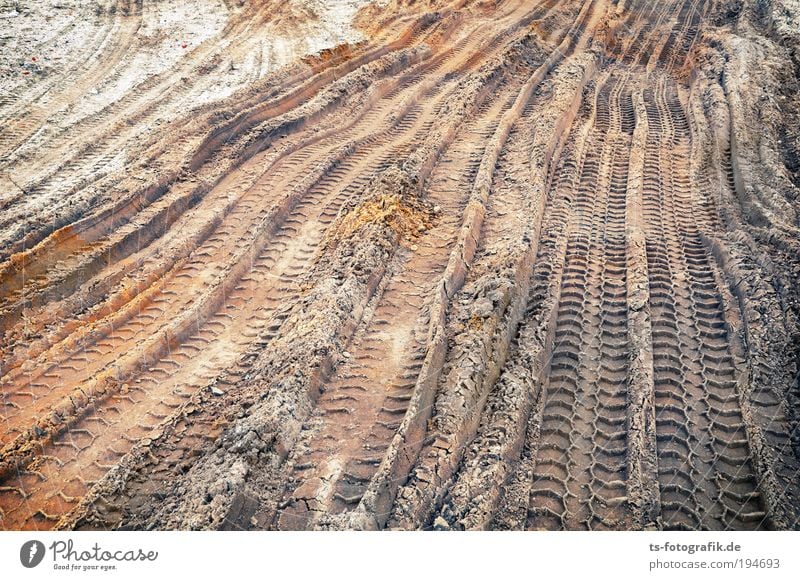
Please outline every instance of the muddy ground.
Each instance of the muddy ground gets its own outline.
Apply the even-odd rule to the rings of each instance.
[[[0,2],[0,493],[1,529],[741,529],[800,529],[800,368],[800,3],[795,0],[598,0],[174,1],[20,2]]]

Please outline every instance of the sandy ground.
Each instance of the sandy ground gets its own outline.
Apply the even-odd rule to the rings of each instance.
[[[0,67],[0,527],[7,529],[797,529],[800,525],[798,410],[800,174],[800,4],[795,1],[498,1],[76,2],[3,2]]]

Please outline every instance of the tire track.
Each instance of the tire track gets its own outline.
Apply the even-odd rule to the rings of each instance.
[[[194,183],[181,184],[140,212],[140,216],[129,216],[130,210],[119,208],[113,212],[112,237],[97,239],[96,231],[102,233],[105,228],[102,221],[82,230],[79,236],[67,231],[65,240],[42,248],[39,253],[46,254],[15,275],[13,271],[6,282],[10,290],[7,301],[11,302],[7,316],[18,316],[20,308],[36,304],[40,301],[48,302],[74,289],[74,285],[86,279],[99,268],[108,266],[112,260],[119,260],[150,242],[157,233],[165,231],[186,207],[191,207],[197,198],[206,195]],[[403,80],[398,90],[412,82],[418,82],[426,73],[430,74],[447,59],[453,59],[464,53],[469,43],[483,42],[487,36],[486,31],[464,37],[457,45],[444,51],[407,73],[407,80]],[[123,224],[131,217],[135,219],[114,233],[115,224]],[[53,267],[57,266],[59,278],[51,280]],[[512,30],[504,30],[501,36],[495,36],[496,40],[510,34]],[[469,69],[463,64],[455,69],[464,72]],[[142,232],[153,232],[146,237],[142,237]],[[63,289],[58,289],[57,284],[66,284]],[[403,43],[413,42],[406,38]],[[476,60],[472,56],[467,62]],[[19,300],[26,297],[26,301]]]
[[[483,147],[493,132],[502,115],[512,104],[516,84],[511,84],[501,95],[481,106],[474,120],[463,129],[464,139],[448,149],[432,174],[425,196],[428,202],[439,207],[439,222],[417,240],[398,266],[398,271],[387,284],[370,319],[353,340],[352,359],[343,365],[317,402],[324,423],[304,454],[298,460],[294,478],[301,482],[280,514],[278,526],[282,529],[308,528],[322,513],[340,514],[353,508],[362,498],[407,410],[425,356],[429,320],[425,313],[426,297],[430,296],[444,270],[461,223],[457,220],[466,205],[466,195],[478,171]]]
[[[289,217],[270,245],[256,259],[249,273],[242,277],[222,308],[210,317],[183,343],[150,366],[130,384],[121,388],[119,395],[113,395],[106,406],[96,405],[86,419],[77,422],[54,442],[55,449],[45,454],[59,459],[57,471],[44,476],[55,483],[56,491],[19,480],[26,494],[25,510],[31,510],[41,501],[39,493],[44,491],[46,504],[32,514],[54,522],[65,510],[61,481],[73,474],[72,486],[79,485],[82,466],[88,464],[106,470],[136,442],[169,416],[181,402],[236,361],[255,337],[266,343],[276,334],[285,315],[277,312],[282,301],[296,293],[298,277],[309,263],[327,225],[340,207],[372,173],[361,164],[324,181],[314,188],[295,214]],[[384,152],[375,171],[404,151],[396,146]],[[94,423],[105,428],[101,437],[86,427]],[[432,120],[417,127],[417,136],[431,128]],[[6,509],[6,517],[18,528],[13,510]],[[85,489],[65,495],[79,498],[85,493]],[[143,313],[160,311],[161,306],[157,303]],[[106,445],[116,441],[109,456]],[[57,453],[60,446],[67,455]],[[121,346],[132,337],[124,337]]]
[[[73,105],[91,90],[98,90],[98,85],[110,73],[121,76],[120,66],[132,50],[137,32],[142,23],[142,11],[140,5],[129,6],[130,2],[116,2],[106,31],[98,41],[92,40],[87,45],[86,57],[82,63],[75,63],[65,67],[68,73],[56,76],[51,82],[37,83],[34,88],[38,94],[20,96],[12,109],[0,116],[0,123],[4,123],[4,130],[0,132],[0,154],[3,160],[0,167],[9,167],[19,161],[16,154],[19,148],[35,148],[37,144],[43,144],[50,135],[42,126],[54,111]],[[39,104],[44,99],[47,105]]]
[[[366,155],[367,147],[375,154],[381,152],[378,137],[385,146],[400,134],[414,128],[417,135],[431,127],[432,120],[419,124],[420,108],[410,107],[408,118],[401,118],[382,133],[376,133],[372,117],[368,117],[363,125],[353,132],[351,145],[341,145],[338,138],[347,138],[345,133],[323,147],[312,147],[310,151],[300,153],[297,160],[291,156],[270,172],[249,191],[222,223],[215,233],[200,245],[183,267],[174,274],[171,290],[168,285],[159,292],[162,296],[167,295],[169,309],[156,303],[141,309],[105,338],[66,359],[27,377],[20,373],[19,380],[27,383],[31,390],[51,389],[53,384],[72,385],[79,384],[105,369],[116,360],[129,342],[152,336],[177,313],[191,309],[198,299],[194,294],[186,291],[188,284],[195,284],[199,292],[219,275],[225,256],[236,255],[247,239],[253,236],[252,225],[265,222],[279,200],[273,192],[291,191],[291,183],[303,183],[301,176],[309,169],[303,161],[327,157],[331,159],[321,173],[324,187],[336,182],[343,172],[339,166],[342,153],[347,156],[353,148],[362,150],[349,164],[354,165]],[[12,433],[15,425],[29,422],[30,418],[51,407],[63,394],[58,390],[40,397],[12,391],[13,383],[7,383],[5,402],[18,404],[14,397],[34,396],[35,405],[25,405],[28,415],[12,421],[12,416],[6,416],[8,431]],[[375,114],[388,113],[393,109],[390,101]],[[396,96],[394,101],[403,109],[402,100]],[[334,215],[339,208],[332,208],[327,215]],[[433,109],[427,112],[428,118],[435,113]],[[360,182],[366,182],[368,174]]]
[[[375,121],[370,117],[361,126],[360,150],[340,163],[336,160],[297,205],[297,210],[286,219],[267,251],[256,259],[251,270],[233,290],[225,307],[209,317],[187,341],[176,336],[176,348],[167,343],[167,356],[144,354],[144,373],[116,379],[131,381],[119,387],[119,394],[107,398],[108,412],[104,404],[95,404],[86,419],[79,419],[54,439],[53,447],[63,449],[65,456],[45,448],[43,458],[51,458],[61,474],[54,486],[42,482],[52,479],[52,471],[37,482],[26,474],[17,474],[19,485],[7,486],[6,496],[25,497],[21,504],[2,507],[13,525],[47,526],[52,524],[66,508],[64,497],[78,499],[86,492],[79,466],[86,463],[105,470],[139,438],[162,421],[201,384],[205,384],[240,355],[253,338],[236,341],[240,333],[246,337],[259,336],[258,340],[265,344],[278,333],[284,314],[270,312],[282,301],[297,293],[296,277],[310,262],[327,226],[345,201],[357,193],[373,175],[389,165],[392,159],[405,157],[431,128],[438,112],[436,101],[442,102],[457,83],[456,78],[433,89],[428,79],[412,98],[398,90],[382,107],[371,113],[374,118],[393,110],[398,101],[409,114],[400,116],[384,135],[374,133]],[[180,298],[177,291],[162,290],[163,301],[155,301],[88,353],[96,359],[87,371],[90,376],[115,359],[116,353],[137,336],[152,334],[151,325],[170,316],[165,304],[176,310],[191,307],[194,297],[185,292],[185,282],[203,280],[202,259],[191,261],[175,276],[176,283],[184,286],[184,297]],[[241,202],[236,211],[195,255],[211,257],[214,252],[228,255],[230,244],[236,240],[236,232],[225,230],[225,223],[232,222],[242,231],[249,231],[248,222],[241,224],[245,215],[254,213],[256,207]],[[273,180],[291,182],[308,169],[303,162],[324,156],[320,150],[299,153],[272,171],[266,184],[260,184],[252,197],[265,199],[267,190],[280,189]],[[89,363],[86,351],[59,367],[70,373],[78,373],[80,362]],[[45,372],[46,378],[59,378],[68,385],[80,381],[75,377]],[[354,146],[341,147],[341,134],[327,147],[348,152]],[[106,443],[119,439],[126,441],[115,444],[112,458],[104,451]],[[74,473],[68,493],[61,489],[60,481]],[[243,318],[252,320],[244,329],[228,322]],[[424,110],[413,102],[420,98],[431,106]],[[278,281],[274,291],[262,294],[264,288],[270,288],[270,280]],[[103,430],[102,435],[92,431],[87,425],[97,424]],[[38,401],[42,409],[50,407],[50,399]],[[33,472],[43,473],[34,459]],[[269,333],[261,332],[267,321]],[[192,360],[201,351],[202,359]],[[18,516],[31,518],[17,521]]]
[[[362,149],[369,147],[376,148],[375,133],[376,120],[383,116],[389,119],[390,126],[398,121],[391,111],[395,106],[401,111],[413,102],[400,89],[411,89],[424,78],[420,71],[409,76],[388,95],[388,100],[362,120],[351,132],[353,145],[342,146],[341,142],[347,142],[348,133],[340,133],[324,147],[314,146],[293,156],[267,174],[267,182],[257,184],[226,218],[216,236],[212,236],[194,252],[202,259],[188,261],[181,272],[174,274],[176,284],[186,285],[185,280],[197,279],[205,268],[204,264],[217,265],[225,262],[224,256],[229,256],[236,244],[235,232],[247,236],[252,222],[240,222],[245,216],[263,220],[264,214],[276,200],[275,195],[263,195],[270,191],[282,191],[307,169],[300,164],[306,159],[323,158],[345,154],[354,146]],[[62,365],[68,376],[57,376],[59,370],[42,364],[42,369],[33,373],[17,372],[5,382],[8,389],[14,378],[32,389],[48,389],[53,379],[69,384],[81,381],[74,373],[93,374],[103,369],[116,358],[115,350],[134,338],[152,334],[158,327],[153,324],[165,318],[163,308],[149,307],[149,313],[145,303],[145,311],[122,319],[123,329],[116,328],[110,345],[96,338],[92,339],[98,345],[88,347],[95,361],[88,369],[84,363],[87,356],[85,345]],[[13,397],[36,397],[35,394],[19,392],[7,394],[6,406],[21,405]],[[25,405],[35,415],[53,404],[53,397],[46,397],[33,409]],[[185,293],[181,301],[173,307],[175,311],[185,310],[195,298]],[[429,75],[445,65],[447,60],[438,60],[433,68],[424,69]],[[447,94],[445,88],[455,86],[456,80],[452,79],[437,90],[439,95]],[[255,213],[256,206],[248,200],[259,199],[262,208],[259,214]],[[457,62],[463,57],[460,50],[451,55]],[[285,176],[281,166],[295,172]],[[428,78],[422,84],[428,87],[432,84]],[[405,130],[402,120],[396,129]],[[333,168],[332,178],[335,182],[337,170]],[[394,138],[389,134],[384,134],[381,139]],[[435,114],[435,105],[426,114]],[[238,225],[226,227],[225,223]],[[98,347],[101,352],[91,352]]]
[[[188,99],[200,83],[214,83],[214,74],[202,74],[211,54],[223,49],[234,52],[252,40],[253,26],[269,24],[271,11],[269,6],[264,5],[229,24],[229,29],[216,42],[210,41],[195,49],[188,60],[178,62],[177,66],[147,79],[135,87],[119,100],[82,122],[83,131],[79,134],[72,130],[64,134],[69,140],[55,149],[53,143],[48,143],[48,158],[56,160],[55,164],[45,167],[41,175],[24,178],[17,175],[17,181],[23,183],[27,194],[25,208],[8,207],[3,217],[10,220],[20,212],[33,212],[37,209],[29,205],[47,203],[47,208],[52,208],[52,192],[59,192],[62,199],[65,192],[76,195],[97,197],[101,191],[114,190],[123,161],[131,163],[125,152],[133,153],[138,146],[131,143],[141,142],[142,128],[150,126],[160,117],[167,118],[180,99]],[[28,232],[9,227],[6,243],[13,243],[17,252],[33,246],[53,229],[46,228],[40,232]],[[419,39],[417,34],[411,34],[399,41],[365,54],[366,60],[352,58],[352,63],[364,63]],[[191,143],[178,141],[168,143],[169,155],[183,161],[176,153],[191,154]],[[195,83],[173,82],[174,77],[198,79]],[[294,82],[308,80],[310,70],[296,78]],[[61,207],[68,207],[76,201],[69,195]],[[159,140],[157,135],[144,140],[144,144]],[[107,202],[115,203],[120,200],[106,198]]]
[[[541,420],[541,431],[531,490],[530,513],[527,527],[535,529],[614,528],[624,524],[626,435],[626,393],[624,386],[627,369],[627,331],[625,227],[625,199],[627,179],[627,148],[630,143],[632,104],[619,79],[611,78],[599,86],[596,97],[593,139],[601,146],[588,152],[581,163],[581,176],[575,201],[575,229],[568,236],[552,352]]]
[[[687,209],[692,207],[688,169],[680,160],[688,158],[688,125],[673,87],[662,78],[658,92],[646,90],[644,95],[649,125],[654,129],[646,147],[643,191],[652,320],[657,442],[663,526],[667,529],[757,529],[765,525],[766,516],[758,489],[736,387],[737,368],[729,346],[722,299],[714,277],[712,264]]]
[[[533,255],[526,243],[538,235],[539,215],[537,211],[528,231],[518,232],[519,237],[503,264],[507,287],[496,292],[491,303],[502,312],[502,323],[493,316],[474,327],[468,325],[462,345],[448,355],[449,345],[444,342],[446,305],[441,308],[441,318],[434,330],[436,344],[426,355],[427,370],[420,379],[415,394],[414,413],[407,416],[392,444],[377,479],[371,483],[370,500],[372,513],[388,513],[386,506],[398,493],[399,497],[387,523],[390,527],[410,528],[426,524],[431,512],[437,508],[453,477],[463,453],[465,439],[470,439],[478,428],[479,414],[486,401],[490,384],[494,381],[507,354],[507,348],[523,310],[520,301],[527,292],[517,287],[527,276]],[[463,227],[459,243],[463,245],[462,256],[451,258],[452,281],[445,288],[447,298],[461,291],[478,249],[485,243],[479,229],[490,226],[484,222],[498,164],[505,161],[505,149],[517,123],[525,113],[533,93],[556,66],[591,41],[590,27],[602,14],[600,3],[585,3],[557,47],[547,56],[526,83],[511,110],[506,113],[493,139],[493,146],[485,153],[468,210],[471,215]],[[430,416],[435,431],[423,437],[426,428],[423,424]],[[441,379],[444,386],[438,388],[442,395],[434,401],[434,388]],[[483,290],[478,289],[466,302],[474,301]],[[518,200],[521,192],[512,190],[509,195]],[[482,360],[486,353],[492,353],[491,360]],[[496,341],[492,334],[493,329],[499,334]],[[397,489],[407,477],[409,482]]]

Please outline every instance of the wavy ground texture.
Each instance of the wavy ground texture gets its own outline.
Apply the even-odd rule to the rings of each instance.
[[[347,1],[103,0],[96,2],[0,2],[0,347],[0,529],[800,529],[800,202],[800,4],[795,0],[429,0]]]

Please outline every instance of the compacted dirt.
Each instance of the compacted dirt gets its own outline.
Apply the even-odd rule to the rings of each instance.
[[[0,56],[0,529],[800,529],[799,353],[800,349],[800,4],[795,0],[290,1],[2,2]]]

